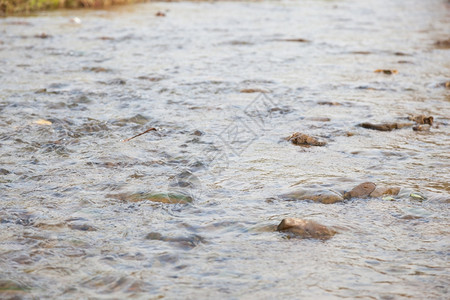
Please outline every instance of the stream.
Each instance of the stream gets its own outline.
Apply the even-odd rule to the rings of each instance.
[[[449,297],[450,193],[450,2],[444,0],[282,1],[154,2],[116,7],[106,10],[63,10],[37,13],[27,17],[0,18],[0,299],[353,299],[444,299]],[[353,198],[333,204],[287,200],[280,195],[303,189],[343,193],[363,182],[373,182],[377,185],[402,188],[396,197]],[[337,234],[328,240],[295,237],[276,231],[276,226],[287,217],[306,218],[337,229]],[[384,132],[363,128],[360,123],[406,122],[414,115],[434,116],[430,130],[416,131],[409,127]],[[325,140],[326,146],[304,148],[284,139],[297,131]],[[126,141],[150,128],[157,129]]]

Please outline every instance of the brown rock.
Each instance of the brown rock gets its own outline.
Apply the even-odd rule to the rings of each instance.
[[[294,42],[299,42],[303,43],[310,42],[309,40],[301,38],[293,38],[291,39],[281,39],[278,41]]]
[[[441,40],[436,42],[435,44],[436,48],[443,49],[450,49],[450,39],[446,39],[448,40]]]
[[[399,194],[400,190],[400,188],[398,187],[376,187],[374,191],[370,193],[369,197],[379,197],[387,195],[390,195],[395,196]]]
[[[342,104],[338,102],[326,101],[322,101],[318,102],[319,105],[323,105],[336,106],[341,106]]]
[[[333,191],[322,191],[316,192],[318,191],[304,190],[300,190],[279,196],[285,200],[289,201],[306,200],[323,203],[324,204],[332,204],[338,202],[342,202],[344,199],[341,194]]]
[[[430,131],[431,126],[426,124],[422,124],[424,125],[418,125],[413,127],[413,130],[416,131]]]
[[[376,186],[377,185],[371,182],[366,182],[359,185],[354,188],[349,192],[345,193],[344,196],[345,199],[356,198],[364,198],[368,196],[375,190]]]
[[[304,146],[322,146],[326,145],[326,142],[322,141],[320,141],[317,139],[313,137],[299,132],[295,132],[290,136],[285,139],[291,142],[295,145]]]
[[[419,115],[415,116],[411,116],[410,115],[409,120],[416,122],[418,124],[426,124],[433,125],[433,120],[435,119],[431,116],[428,116],[428,117],[424,115]]]
[[[137,193],[130,193],[108,194],[106,195],[107,197],[117,199],[124,202],[135,202],[148,201],[161,203],[172,204],[185,204],[193,202],[193,198],[187,195],[172,193],[153,193],[139,192]]]
[[[33,37],[38,38],[45,39],[53,37],[51,35],[44,33],[40,33],[42,34],[37,34]]]
[[[294,218],[286,218],[288,219],[283,219],[277,228],[278,231],[289,232],[298,236],[302,238],[327,239],[331,238],[333,236],[337,233],[334,229],[318,223],[314,221]]]
[[[412,126],[414,124],[408,123],[387,123],[375,124],[366,122],[359,125],[362,127],[368,129],[370,129],[382,131],[391,131],[395,129],[400,129],[406,127]]]
[[[240,90],[241,93],[268,93],[268,91],[263,89],[257,88],[248,88]]]
[[[397,70],[393,69],[392,70],[388,69],[378,69],[373,72],[378,73],[382,73],[388,75],[397,74],[398,72]]]
[[[331,121],[331,119],[327,117],[309,117],[307,118],[306,119],[306,120],[311,121],[323,122],[327,122]]]

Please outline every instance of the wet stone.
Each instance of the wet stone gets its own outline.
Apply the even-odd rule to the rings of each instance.
[[[167,78],[163,77],[164,76],[139,76],[138,79],[142,80],[146,80],[152,82],[158,82]]]
[[[405,215],[403,216],[399,219],[410,220],[415,220],[423,218],[420,216],[409,215]]]
[[[88,104],[92,102],[86,95],[82,95],[77,97],[72,101],[71,105],[76,105],[74,106],[81,104]]]
[[[123,79],[119,78],[114,78],[116,79],[112,79],[106,82],[101,82],[108,85],[125,85],[126,83],[127,82]]]
[[[63,223],[50,224],[48,223],[39,223],[34,226],[41,229],[49,230],[53,230],[61,228],[62,228],[66,225]]]
[[[201,184],[200,180],[193,173],[189,171],[184,171],[171,178],[169,185],[169,186],[174,187],[186,187],[195,188],[200,186]]]
[[[71,224],[70,223],[69,228],[73,230],[88,231],[97,231],[97,227],[96,229],[94,226],[87,224]]]
[[[273,113],[277,112],[281,114],[286,114],[291,112],[292,110],[291,108],[284,106],[286,107],[273,107],[268,110],[269,113]]]
[[[0,298],[5,299],[23,299],[19,296],[22,295],[30,290],[30,287],[27,286],[18,282],[6,279],[1,279],[0,282]]]
[[[362,55],[369,55],[373,53],[369,51],[352,51],[349,53],[353,54]]]
[[[129,118],[123,118],[112,122],[114,125],[123,126],[129,123],[135,123],[133,124],[143,125],[147,124],[150,120],[151,119],[141,114],[137,114]]]
[[[430,131],[431,127],[430,125],[416,125],[418,126],[414,126],[412,129],[415,131]]]
[[[240,92],[241,93],[268,93],[268,91],[263,89],[257,88],[249,88],[245,89],[241,89]]]
[[[100,40],[111,41],[116,39],[113,37],[106,36],[102,36],[97,38]]]
[[[408,119],[417,123],[418,124],[424,124],[433,125],[433,122],[434,120],[433,116],[420,115],[415,115],[417,116],[410,116]]]
[[[103,276],[105,275],[98,275],[93,277],[88,280],[81,283],[82,286],[96,290],[103,294],[107,294],[122,291],[120,290],[125,290],[137,280],[121,276],[109,275]]]
[[[151,240],[155,240],[173,243],[176,246],[180,248],[188,250],[194,248],[200,244],[205,243],[205,239],[199,235],[193,234],[194,235],[176,237],[164,236],[161,234],[157,232],[152,232],[148,234],[147,233],[146,239]]]
[[[325,204],[331,204],[344,201],[344,199],[342,195],[336,192],[332,191],[320,191],[302,190],[299,190],[286,194],[280,196],[281,199],[289,201],[310,201],[319,202]]]
[[[0,211],[0,223],[13,223],[19,225],[26,226],[30,226],[34,225],[36,217],[36,216],[29,212],[24,210],[12,211],[14,212],[3,210],[5,211]]]
[[[295,132],[290,136],[285,139],[289,141],[295,145],[304,146],[322,146],[326,145],[326,142],[322,141],[320,141],[316,138],[299,132]]]
[[[441,40],[436,42],[435,44],[436,48],[441,49],[450,49],[450,39],[446,39],[448,40]]]
[[[0,175],[7,175],[11,173],[11,172],[3,168],[0,168]]]
[[[153,240],[164,240],[163,236],[162,235],[162,234],[156,232],[152,232],[148,234],[147,233],[146,239]]]
[[[277,228],[277,231],[286,232],[293,234],[295,236],[302,238],[322,239],[324,240],[328,239],[334,236],[337,232],[330,227],[323,225],[311,220],[300,219],[296,218],[286,218],[281,221]]]
[[[365,122],[366,123],[362,123],[358,126],[364,127],[363,128],[381,131],[391,131],[395,129],[401,129],[401,128],[413,126],[413,124],[409,123],[386,123],[376,124]]]
[[[46,33],[40,33],[42,34],[37,34],[33,36],[36,38],[45,39],[49,38],[53,37],[52,36]]]
[[[373,72],[378,73],[382,73],[386,75],[390,75],[397,74],[398,72],[397,70],[391,69],[393,70],[389,69],[378,69]]]
[[[316,104],[322,105],[335,106],[341,106],[342,104],[338,102],[326,101],[321,101]]]
[[[113,71],[111,70],[106,68],[100,67],[83,67],[82,70],[85,71],[93,72],[98,73],[105,73]]]
[[[41,88],[43,89],[39,89],[34,92],[37,94],[60,94],[60,92],[56,91],[50,91],[46,89],[48,88]]]
[[[409,196],[412,198],[410,199],[417,200],[421,201],[426,200],[426,197],[422,195],[419,193],[417,193],[413,192],[412,194],[411,192]]]
[[[400,187],[376,187],[374,191],[370,193],[369,197],[373,197],[392,196],[396,196],[398,195],[400,191]]]
[[[17,256],[11,260],[19,264],[25,265],[29,265],[33,263],[33,260],[29,257],[31,256],[23,254],[18,256]]]
[[[230,41],[229,44],[234,46],[238,46],[242,45],[240,46],[248,45],[252,45],[254,44],[248,41],[232,40],[234,41]]]
[[[345,193],[344,196],[345,199],[358,198],[363,198],[367,197],[375,190],[376,186],[374,183],[370,182],[366,182],[357,186],[350,191]]]
[[[306,43],[310,42],[309,40],[302,38],[290,38],[286,39],[278,39],[277,41],[291,42]]]
[[[109,129],[108,127],[104,122],[96,120],[91,119],[87,121],[81,126],[82,127],[77,128],[75,132],[82,135],[82,134],[89,133],[99,132],[108,131]]]
[[[135,202],[148,201],[160,203],[173,204],[187,204],[193,202],[193,198],[189,196],[181,194],[171,193],[152,193],[140,192],[138,193],[126,193],[112,194],[108,194],[107,197],[117,199],[121,201],[128,202]]]
[[[199,130],[196,130],[192,132],[191,135],[198,136],[203,136],[204,134],[205,133]]]
[[[331,120],[330,118],[326,117],[309,117],[304,120],[319,122],[330,122]]]

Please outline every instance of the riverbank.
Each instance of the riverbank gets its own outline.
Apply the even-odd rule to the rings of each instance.
[[[141,2],[145,2],[145,0],[0,0],[0,16],[19,15],[29,14],[33,12],[45,10],[51,10],[63,8],[73,9],[76,8],[102,8],[109,7],[113,5],[119,5],[136,3]]]

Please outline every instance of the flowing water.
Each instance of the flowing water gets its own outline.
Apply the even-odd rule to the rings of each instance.
[[[209,2],[151,3],[118,7],[108,10],[72,10],[40,13],[30,17],[0,18],[0,298],[139,299],[193,299],[202,298],[259,299],[288,298],[301,299],[448,299],[449,273],[450,89],[444,85],[450,78],[450,54],[446,43],[450,26],[450,2],[442,0],[421,0]],[[278,196],[298,189],[346,191],[364,181],[403,188],[401,194],[390,201],[382,198],[353,199],[334,204],[284,200]],[[328,240],[291,238],[273,229],[285,217],[307,218],[338,229],[338,234]],[[402,122],[416,114],[433,115],[435,122],[430,131],[413,131],[411,127],[385,132],[359,128],[358,123]],[[299,147],[282,139],[297,131],[313,135],[327,142],[325,147]],[[187,195],[192,202],[160,203],[157,196],[143,199],[152,193],[175,193]],[[122,141],[152,127],[157,129],[126,142]],[[378,69],[396,69],[398,74],[374,73]],[[155,16],[158,11],[166,13],[165,17]]]

